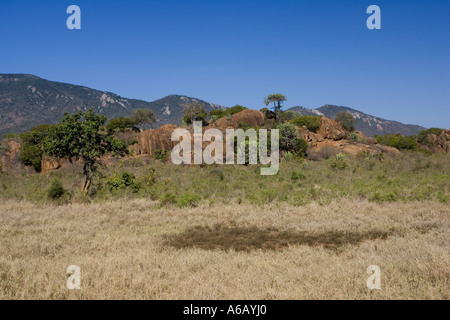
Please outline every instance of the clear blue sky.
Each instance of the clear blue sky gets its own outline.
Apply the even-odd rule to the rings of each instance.
[[[52,80],[78,84],[119,94],[125,97],[150,101],[172,94],[183,94],[227,106],[241,104],[251,108],[262,108],[264,95],[280,92],[287,96],[286,108],[298,105],[314,108],[327,104],[344,105],[384,118],[427,126],[450,127],[450,1],[400,0],[381,1],[377,0],[328,0],[291,1],[283,0],[222,0],[100,1],[64,0],[46,1],[1,0],[0,5],[0,73],[28,73]],[[69,31],[66,27],[66,8],[73,3],[81,7],[82,29]],[[381,6],[382,30],[368,30],[366,8],[372,4]]]

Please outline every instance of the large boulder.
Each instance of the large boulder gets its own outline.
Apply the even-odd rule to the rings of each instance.
[[[428,134],[427,137],[427,141],[430,142],[426,145],[421,145],[420,147],[428,150],[434,153],[450,153],[450,130],[445,130],[438,136],[434,134]]]
[[[317,133],[311,132],[304,126],[300,128],[298,127],[296,127],[299,137],[307,142],[311,145],[316,145],[317,142],[320,142],[324,140],[324,139],[321,135]]]
[[[336,121],[330,119],[326,117],[321,117],[319,120],[319,129],[317,130],[317,134],[318,134],[325,139],[337,140],[346,139],[349,135],[349,131],[345,130],[342,124]]]
[[[144,131],[138,134],[137,137],[138,144],[133,147],[134,155],[146,154],[150,156],[154,155],[155,150],[166,150],[170,151],[179,142],[172,142],[171,139],[172,132],[177,128],[177,126],[168,124],[156,129]]]
[[[213,124],[208,127],[216,128],[222,130],[230,128],[238,129],[240,124],[247,124],[253,126],[262,127],[265,121],[263,113],[257,110],[247,109],[234,114],[230,117],[225,116],[218,120]]]
[[[402,153],[397,149],[395,148],[377,144],[371,144],[357,143],[346,140],[339,140],[339,141],[327,139],[317,143],[310,148],[309,153],[314,158],[326,158],[333,155],[340,153],[352,155],[356,155],[361,152],[367,152],[373,154],[398,155]]]
[[[24,173],[28,175],[36,172],[33,167],[23,165],[20,159],[20,156],[23,146],[22,142],[18,140],[11,140],[3,142],[4,149],[1,153],[0,156],[1,170],[8,173],[13,174],[22,174]]]

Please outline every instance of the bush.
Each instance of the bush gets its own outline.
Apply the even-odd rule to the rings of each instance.
[[[308,147],[308,143],[303,139],[299,138],[297,138],[296,142],[296,146],[294,152],[295,152],[297,156],[304,157],[306,157],[307,154],[306,153]]]
[[[298,134],[297,130],[294,125],[290,124],[281,124],[276,127],[280,130],[280,141],[279,145],[281,150],[284,151],[293,151],[296,149],[297,145]]]
[[[314,116],[300,116],[290,121],[290,123],[301,128],[303,126],[307,127],[308,130],[312,132],[316,132],[319,127],[319,119],[321,118]]]
[[[167,150],[163,149],[164,150],[158,149],[156,151],[155,149],[154,155],[155,159],[163,161],[165,161],[169,158],[168,157],[169,152]]]
[[[160,205],[163,206],[174,204],[176,203],[176,195],[171,192],[167,192],[163,194],[162,195],[159,200],[160,201]]]
[[[145,172],[140,178],[139,180],[141,184],[148,186],[153,186],[156,182],[156,172],[154,168],[148,168]]]
[[[298,118],[296,117],[300,117],[303,115],[299,112],[295,112],[291,110],[286,110],[288,111],[281,111],[280,114],[280,121],[281,123],[288,122],[292,120]]]
[[[232,107],[225,110],[225,115],[233,115],[237,113],[247,109],[247,108],[240,105],[236,105]]]
[[[289,151],[285,153],[284,156],[285,161],[290,162],[288,161],[292,161],[295,157],[293,153]]]
[[[360,139],[359,135],[355,132],[351,132],[350,134],[350,138],[353,140],[351,141],[358,142],[360,141]]]
[[[211,121],[213,122],[221,118],[226,116],[231,117],[232,115],[247,109],[247,108],[240,105],[236,105],[232,107],[224,110],[220,109],[215,109],[210,111],[209,116]]]
[[[346,130],[351,131],[355,129],[355,125],[356,121],[352,114],[348,112],[342,111],[340,111],[335,115],[334,120],[341,123]]]
[[[392,202],[396,201],[398,197],[397,196],[395,193],[391,192],[383,192],[385,193],[379,192],[377,191],[369,197],[369,201],[380,202]]]
[[[41,163],[43,155],[43,151],[42,144],[46,138],[50,129],[54,126],[48,125],[38,125],[29,131],[22,134],[21,138],[23,142],[23,147],[20,158],[22,163],[27,166],[32,166],[37,172],[41,172]]]
[[[198,196],[189,192],[184,192],[177,201],[177,206],[182,208],[185,207],[196,207],[201,199],[202,198]]]
[[[105,127],[106,130],[110,132],[125,132],[127,128],[128,129],[132,129],[135,131],[139,131],[139,130],[136,126],[136,121],[131,120],[130,118],[120,117],[115,119],[111,119]]]
[[[56,179],[50,183],[50,185],[47,190],[47,197],[53,200],[59,199],[64,196],[67,192],[64,188],[61,181]]]
[[[135,178],[134,174],[127,172],[123,172],[120,174],[116,172],[115,172],[113,176],[109,178],[106,184],[107,184],[111,192],[112,191],[129,188],[131,189],[133,193],[135,193],[139,191],[139,186],[134,182]]]
[[[414,138],[409,136],[403,136],[399,134],[386,134],[388,135],[379,136],[375,136],[375,140],[376,139],[378,143],[388,146],[396,148],[400,150],[416,150],[418,145]]]
[[[24,144],[23,149],[21,152],[20,159],[23,164],[27,166],[33,166],[37,173],[41,171],[41,163],[43,155],[43,152],[40,146],[41,145],[34,145]]]
[[[302,180],[306,179],[306,176],[304,174],[300,172],[299,172],[296,171],[292,172],[291,176],[291,180],[295,180],[294,181],[298,180]]]
[[[347,168],[348,166],[347,157],[343,154],[338,154],[331,158],[329,160],[330,166],[333,168],[342,170]]]

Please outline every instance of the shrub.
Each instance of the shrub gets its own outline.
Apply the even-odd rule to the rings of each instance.
[[[282,151],[293,151],[296,149],[297,145],[298,134],[297,130],[293,124],[281,124],[276,127],[280,130],[280,141],[279,146]]]
[[[418,145],[414,138],[409,136],[403,136],[399,134],[386,134],[388,135],[379,136],[375,136],[375,140],[376,139],[378,143],[392,147],[394,147],[400,150],[416,150]]]
[[[163,194],[162,195],[159,200],[160,201],[160,205],[162,206],[174,204],[176,203],[176,195],[171,192],[167,192]]]
[[[127,172],[123,172],[120,174],[116,172],[115,172],[113,176],[108,179],[107,184],[111,192],[112,191],[129,188],[135,193],[139,191],[139,186],[134,182],[135,178],[134,174]]]
[[[294,181],[298,180],[302,180],[306,179],[306,176],[304,174],[300,172],[299,172],[296,171],[292,172],[291,176],[291,180],[295,180]]]
[[[145,172],[140,178],[139,180],[141,184],[148,186],[153,186],[156,182],[156,172],[154,168],[148,168]]]
[[[350,134],[350,138],[353,140],[351,141],[358,142],[360,141],[360,139],[359,135],[355,132],[351,132]]]
[[[341,123],[346,130],[350,131],[354,130],[356,121],[352,114],[348,112],[342,111],[338,111],[340,112],[337,112],[334,118],[334,120]]]
[[[182,208],[185,207],[196,207],[201,199],[202,198],[198,196],[189,192],[186,192],[182,194],[177,201],[177,206]]]
[[[288,122],[298,117],[300,117],[303,115],[299,112],[297,112],[290,110],[286,110],[288,111],[281,111],[280,114],[280,121],[281,123]]]
[[[46,138],[49,132],[54,126],[48,125],[39,125],[24,133],[20,136],[23,142],[23,147],[20,158],[22,163],[27,166],[32,166],[37,172],[41,172],[41,163],[43,155],[43,149],[42,144]]]
[[[23,164],[27,166],[33,166],[33,168],[38,172],[42,171],[41,170],[41,163],[43,155],[43,151],[39,145],[34,145],[24,144],[23,149],[21,152],[20,159]]]
[[[61,181],[56,179],[55,178],[50,184],[47,190],[47,197],[53,200],[59,199],[64,196],[67,192],[64,188]]]
[[[302,157],[306,157],[307,154],[306,153],[308,147],[308,143],[303,139],[299,138],[297,138],[296,142],[296,146],[294,152],[295,150],[296,155]]]
[[[264,128],[267,129],[275,129],[277,127],[277,123],[275,119],[266,119],[264,125],[263,129]]]
[[[156,151],[155,149],[154,155],[155,159],[163,161],[165,161],[169,158],[168,157],[169,152],[167,150],[163,149],[157,149]]]
[[[240,105],[236,105],[232,107],[225,110],[225,115],[232,115],[247,109],[247,108]]]
[[[291,152],[289,151],[285,153],[284,156],[285,161],[289,161],[288,162],[293,160],[294,158],[294,154]]]
[[[369,197],[369,201],[380,202],[392,202],[396,201],[398,197],[397,196],[395,193],[391,192],[385,192],[383,193],[378,191],[374,193]]]
[[[135,127],[137,123],[129,118],[121,117],[115,119],[111,119],[105,127],[106,130],[110,132],[125,132],[126,129],[132,129],[135,131],[139,131],[139,129]]]
[[[331,158],[329,160],[330,166],[333,168],[342,170],[347,168],[348,166],[347,157],[343,154],[338,154]]]
[[[236,151],[237,159],[238,163],[241,163],[241,160],[247,166],[250,162],[250,149],[252,149],[252,153],[256,155],[258,159],[258,145],[259,145],[257,141],[252,141],[250,142],[247,138],[244,142],[243,140],[239,145],[236,145]],[[245,158],[243,159],[242,160],[241,154],[242,153]]]
[[[198,102],[190,102],[192,103],[187,103],[183,105],[184,113],[185,111],[183,118],[183,123],[189,125],[193,124],[194,121],[200,121],[205,124],[207,118],[207,114],[205,110],[204,109],[204,104],[202,104]]]
[[[260,128],[255,128],[250,124],[246,122],[238,122],[238,128],[245,130],[243,131],[247,131],[247,130],[252,128],[257,130]]]
[[[300,116],[290,121],[290,123],[296,126],[300,127],[305,126],[308,130],[312,132],[316,132],[319,127],[319,117],[313,116]]]

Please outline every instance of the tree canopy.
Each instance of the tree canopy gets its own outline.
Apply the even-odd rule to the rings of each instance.
[[[110,154],[118,156],[126,155],[128,152],[127,146],[123,140],[115,139],[112,133],[105,131],[104,127],[107,117],[95,114],[91,108],[88,112],[80,112],[70,115],[66,112],[60,124],[51,127],[43,144],[44,152],[49,155],[64,158],[74,158],[83,160],[83,173],[85,178],[82,190],[85,191],[89,189],[93,176],[96,161],[102,156],[106,154]]]
[[[340,111],[335,115],[334,120],[339,122],[343,125],[345,129],[349,131],[353,131],[355,128],[356,121],[352,114],[348,112],[342,111]]]
[[[207,113],[204,109],[204,104],[202,104],[198,102],[191,102],[183,105],[184,113],[183,122],[189,125],[193,123],[195,121],[199,121],[206,122],[207,117]]]
[[[112,119],[110,120],[105,127],[108,132],[123,132],[127,129],[140,130],[136,128],[137,123],[131,119],[130,118],[122,117],[118,117],[120,118]]]
[[[138,125],[141,131],[144,131],[146,126],[155,123],[156,121],[155,115],[151,109],[140,108],[134,110],[132,115],[129,119],[136,125]]]
[[[278,124],[280,122],[279,115],[281,108],[282,108],[281,103],[288,100],[286,98],[283,94],[279,93],[274,93],[276,94],[271,94],[267,96],[264,100],[265,105],[268,105],[272,103],[274,104],[274,107],[273,108],[276,115],[276,118]]]

